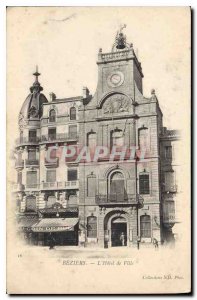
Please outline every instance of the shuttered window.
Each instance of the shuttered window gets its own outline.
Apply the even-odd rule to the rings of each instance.
[[[96,177],[94,176],[90,177],[88,177],[87,180],[87,195],[90,197],[95,197],[96,191]]]
[[[76,108],[75,107],[71,107],[70,110],[70,120],[76,120]]]
[[[149,175],[147,174],[142,174],[140,175],[139,176],[139,193],[142,194],[149,194],[150,190],[149,192]]]
[[[151,220],[149,215],[144,215],[140,217],[140,229],[141,237],[148,238],[152,237],[151,236]]]
[[[87,218],[87,237],[92,238],[96,238],[97,236],[97,218],[95,216],[91,216]]]
[[[55,182],[56,180],[56,170],[47,170],[46,177],[46,181],[49,182]]]
[[[70,125],[69,128],[69,137],[72,138],[76,138],[77,136],[77,126],[75,125]]]
[[[36,188],[35,187],[37,186],[37,172],[35,171],[29,171],[27,172],[27,176],[26,183],[28,187]]]

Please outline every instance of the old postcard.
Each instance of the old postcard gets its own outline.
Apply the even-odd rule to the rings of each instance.
[[[7,7],[7,294],[173,294],[191,292],[191,219],[190,164],[191,50],[191,12],[189,7]]]

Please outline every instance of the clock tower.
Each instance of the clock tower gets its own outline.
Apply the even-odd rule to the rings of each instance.
[[[128,44],[125,36],[122,31],[125,26],[123,26],[117,33],[111,52],[105,53],[102,52],[102,49],[99,50],[97,65],[98,65],[98,80],[97,89],[95,95],[97,99],[97,106],[100,98],[102,98],[107,94],[112,92],[117,93],[123,93],[129,96],[135,102],[135,87],[142,95],[143,91],[142,86],[142,81],[143,75],[141,65],[136,56],[132,44]]]

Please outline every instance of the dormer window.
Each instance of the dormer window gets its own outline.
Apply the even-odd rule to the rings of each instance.
[[[56,113],[54,109],[52,109],[51,111],[50,109],[49,116],[49,122],[56,122]]]
[[[71,107],[70,110],[70,120],[76,120],[76,108],[75,107]]]

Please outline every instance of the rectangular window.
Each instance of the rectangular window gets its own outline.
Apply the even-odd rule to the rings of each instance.
[[[56,128],[49,128],[48,131],[48,136],[49,140],[55,140],[56,138]]]
[[[169,172],[165,172],[165,189],[166,193],[168,191],[173,191],[173,190],[175,187],[175,179],[174,172],[168,171]]]
[[[36,187],[37,185],[37,172],[35,171],[29,171],[28,170],[27,175],[26,183],[28,187]]]
[[[68,169],[68,171],[67,175],[68,181],[76,181],[78,179],[77,176],[77,169]]]
[[[95,216],[91,216],[87,218],[87,236],[90,238],[96,238],[97,236],[97,218]]]
[[[30,149],[28,152],[28,160],[36,160],[36,149]]]
[[[87,180],[87,196],[91,197],[95,197],[96,191],[96,177],[88,177]]]
[[[142,194],[149,194],[150,190],[149,189],[149,175],[147,174],[142,174],[140,175],[139,176],[139,193]]]
[[[165,158],[168,159],[172,159],[172,146],[166,146],[165,149]]]
[[[70,125],[69,128],[69,137],[72,138],[76,138],[77,136],[77,126],[75,125]]]
[[[150,238],[151,236],[151,223],[150,216],[146,215],[142,215],[140,218],[140,229],[141,237],[144,238]]]
[[[56,170],[47,170],[46,177],[46,182],[56,182]]]
[[[36,134],[37,136],[36,130],[30,130],[29,133],[29,141],[32,142],[36,142],[36,137],[37,139]]]

